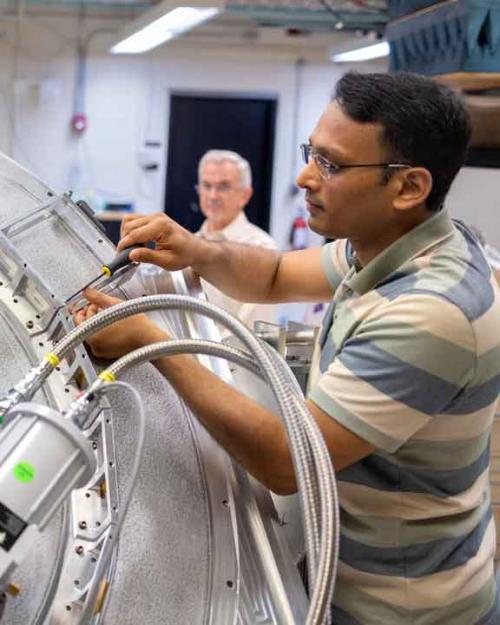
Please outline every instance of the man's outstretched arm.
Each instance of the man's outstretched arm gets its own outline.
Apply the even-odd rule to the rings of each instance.
[[[289,494],[296,491],[296,482],[285,429],[279,416],[247,397],[219,378],[192,356],[180,355],[158,359],[153,363],[168,380],[214,439],[253,476],[271,490],[279,494]],[[115,358],[147,344],[168,340],[169,336],[144,315],[137,315],[111,325],[95,335],[88,341],[95,355],[107,359]],[[312,402],[308,402],[308,407],[322,432],[337,470],[344,468],[372,452],[374,447],[338,423]],[[90,289],[84,292],[91,305],[76,314],[76,322],[80,323],[119,300]]]
[[[146,216],[136,216],[125,218],[122,227],[122,238],[117,249],[151,241],[155,242],[155,249],[144,248],[133,251],[130,256],[131,260],[155,264],[167,270],[176,270],[191,266],[196,273],[228,295],[241,301],[261,303],[273,303],[297,301],[330,301],[332,290],[321,266],[321,248],[282,253],[257,247],[234,243],[207,241],[187,231],[163,213]]]

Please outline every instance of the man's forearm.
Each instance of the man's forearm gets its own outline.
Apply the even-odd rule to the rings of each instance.
[[[218,443],[253,476],[271,490],[281,494],[288,494],[295,491],[295,480],[292,462],[288,449],[286,433],[280,418],[226,384],[191,356],[175,356],[156,360],[154,364],[172,385],[199,420]]]
[[[132,251],[129,257],[132,261],[151,263],[170,271],[182,269],[190,266],[202,277],[233,298],[248,302],[261,303],[273,303],[297,301],[327,301],[331,298],[332,290],[321,264],[321,250],[314,248],[283,253],[258,247],[226,242],[208,241],[187,231],[164,214],[137,216],[124,220],[118,250],[134,245],[142,245],[147,241],[155,241],[155,248],[141,247]]]
[[[278,272],[281,256],[279,252],[263,248],[235,243],[203,240],[203,247],[192,267],[195,272],[222,291],[232,297],[241,301],[261,303],[268,303],[273,301],[273,286]]]

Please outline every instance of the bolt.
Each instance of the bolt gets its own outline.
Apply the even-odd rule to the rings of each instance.
[[[13,583],[9,583],[6,589],[7,594],[8,594],[14,598],[18,596],[21,591],[20,587],[17,584]]]
[[[98,446],[97,443],[98,442],[93,441],[92,444],[92,449],[95,450],[96,450]]]
[[[87,524],[86,521],[80,521],[79,524],[79,528],[83,530],[85,530],[87,528]]]
[[[34,322],[31,320],[30,320],[26,322],[26,325],[28,329],[32,329],[34,326]]]
[[[82,555],[84,552],[84,547],[82,545],[78,545],[77,547],[76,545],[75,551],[78,555]]]

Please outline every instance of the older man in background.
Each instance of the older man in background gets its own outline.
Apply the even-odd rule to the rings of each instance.
[[[208,240],[228,241],[275,250],[277,245],[268,233],[248,221],[244,211],[253,194],[251,169],[248,161],[235,152],[227,150],[210,150],[204,154],[199,163],[197,188],[200,207],[205,219],[198,234]],[[202,285],[209,301],[223,308],[252,328],[255,321],[260,320],[272,322],[276,321],[275,306],[240,302],[226,295],[206,281],[202,280]]]

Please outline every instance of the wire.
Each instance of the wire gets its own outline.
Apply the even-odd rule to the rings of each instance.
[[[329,13],[335,18],[336,22],[341,22],[342,20],[340,14],[335,11],[331,6],[327,0],[318,0],[319,2],[327,11]]]
[[[117,388],[123,388],[129,391],[132,395],[137,404],[138,410],[137,416],[139,424],[139,428],[136,451],[130,475],[129,487],[124,498],[119,519],[116,526],[115,539],[120,532],[130,504],[132,493],[136,483],[144,446],[146,422],[146,416],[143,402],[139,392],[131,385],[123,381],[115,381],[106,384],[96,392],[104,394]]]
[[[129,480],[129,484],[122,501],[116,526],[108,536],[102,550],[102,554],[97,566],[94,577],[94,583],[89,589],[84,609],[80,618],[81,623],[90,622],[101,583],[105,574],[119,536],[130,505],[134,488],[136,484],[144,447],[146,423],[146,416],[143,401],[138,391],[128,383],[121,381],[114,381],[102,386],[95,390],[96,394],[106,394],[119,388],[126,389],[133,397],[137,405],[138,411],[137,416],[139,428],[137,440],[137,445]]]

